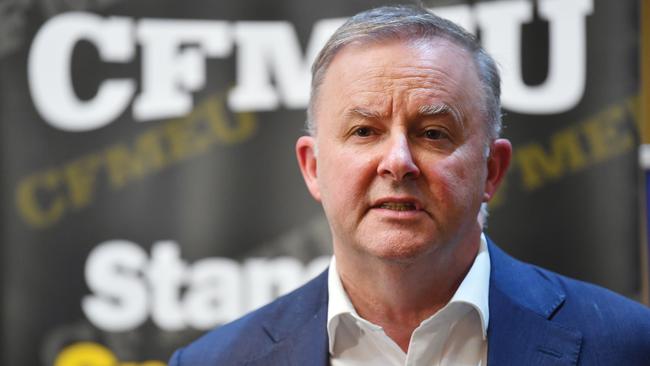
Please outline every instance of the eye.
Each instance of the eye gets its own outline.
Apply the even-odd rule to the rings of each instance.
[[[428,129],[424,131],[423,136],[428,139],[431,140],[438,140],[443,139],[447,137],[447,135],[444,131],[437,129]]]
[[[362,126],[357,128],[353,131],[353,135],[360,137],[367,137],[371,135],[372,134],[372,130],[368,127],[364,127]]]

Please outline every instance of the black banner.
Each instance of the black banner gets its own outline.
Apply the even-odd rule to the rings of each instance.
[[[2,288],[2,364],[73,366],[127,365],[162,366],[175,348],[293,288],[326,267],[330,251],[329,230],[320,207],[309,196],[296,165],[294,142],[303,132],[312,59],[336,27],[356,12],[388,3],[384,1],[243,1],[5,0],[0,4],[0,121],[2,125]],[[479,36],[483,45],[500,62],[503,77],[504,135],[514,143],[514,158],[506,183],[491,206],[488,235],[516,257],[637,297],[639,289],[639,223],[637,190],[639,1],[574,0],[504,1],[425,1],[437,13],[455,20]]]

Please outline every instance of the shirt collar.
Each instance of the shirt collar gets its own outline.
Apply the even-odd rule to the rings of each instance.
[[[489,296],[490,260],[486,237],[482,232],[480,239],[480,243],[478,252],[470,269],[447,305],[457,303],[464,303],[470,305],[480,316],[483,339],[486,339],[489,320]],[[356,311],[342,285],[336,266],[336,258],[332,256],[328,273],[328,300],[327,329],[329,341],[329,352],[333,353],[336,331],[342,315],[349,314],[373,328],[381,328],[360,317]]]
[[[467,274],[452,297],[449,303],[466,303],[475,309],[480,317],[483,339],[486,339],[489,320],[489,282],[491,269],[489,253],[487,246],[487,240],[482,232],[480,239],[480,246],[476,257]]]

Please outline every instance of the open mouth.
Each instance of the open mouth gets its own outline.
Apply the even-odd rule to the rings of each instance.
[[[416,210],[416,208],[415,204],[411,203],[385,202],[380,205],[379,208],[392,210],[397,211],[409,211]]]

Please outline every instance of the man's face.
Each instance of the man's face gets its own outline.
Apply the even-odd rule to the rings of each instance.
[[[302,137],[297,144],[297,152],[302,171],[312,195],[322,203],[332,230],[335,253],[349,250],[387,259],[407,259],[457,244],[473,241],[477,244],[480,233],[477,215],[481,203],[490,199],[506,169],[511,149],[501,140],[488,146],[482,89],[471,56],[465,51],[449,41],[440,39],[422,44],[393,41],[367,45],[350,45],[341,50],[332,61],[321,86],[314,112],[318,132],[315,137]],[[485,153],[489,146],[492,152],[489,159]]]

